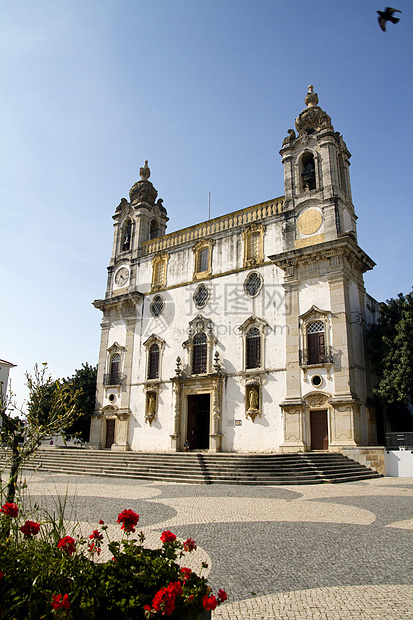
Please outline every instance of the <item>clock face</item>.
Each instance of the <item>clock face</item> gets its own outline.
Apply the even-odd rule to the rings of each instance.
[[[127,268],[125,267],[121,267],[117,272],[115,276],[115,281],[116,285],[120,286],[124,286],[127,282],[129,278],[129,272]]]

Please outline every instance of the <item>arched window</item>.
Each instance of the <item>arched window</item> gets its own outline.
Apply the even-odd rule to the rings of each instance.
[[[207,369],[207,339],[206,334],[203,332],[195,335],[193,339],[193,355],[192,374],[199,374],[206,373]]]
[[[150,347],[149,352],[148,375],[148,379],[157,379],[159,376],[159,345],[155,343]]]
[[[316,189],[316,184],[315,163],[313,153],[308,152],[303,155],[301,162],[301,166],[302,190],[312,190]]]
[[[259,368],[261,365],[261,334],[259,328],[252,326],[248,331],[246,335],[246,355],[245,359],[246,365],[246,369]]]
[[[120,381],[120,363],[121,359],[119,354],[116,354],[112,356],[110,364],[109,383],[111,385],[118,385]]]
[[[154,219],[151,221],[150,228],[150,240],[154,239],[160,236],[161,230],[158,223],[156,219]]]
[[[131,246],[131,238],[132,224],[131,220],[126,220],[123,226],[122,231],[122,251],[126,251],[130,250]]]

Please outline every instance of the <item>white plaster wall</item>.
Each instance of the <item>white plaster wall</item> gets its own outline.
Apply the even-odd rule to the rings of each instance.
[[[385,451],[385,466],[386,476],[393,477],[406,477],[413,478],[413,451],[407,450],[400,450],[396,451]]]
[[[317,277],[317,271],[314,278],[306,280],[307,281],[299,286],[299,314],[301,315],[307,312],[313,305],[317,307],[321,310],[327,311],[330,310],[330,295],[329,286],[326,277]]]

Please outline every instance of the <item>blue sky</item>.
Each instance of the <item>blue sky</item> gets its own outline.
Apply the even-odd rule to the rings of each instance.
[[[139,176],[139,168],[148,158],[152,180],[169,213],[169,232],[208,218],[208,192],[211,192],[211,217],[283,195],[283,170],[278,152],[287,131],[303,108],[308,84],[314,84],[321,106],[331,117],[334,126],[343,136],[352,155],[350,172],[360,245],[378,264],[365,278],[367,291],[380,301],[411,290],[413,207],[412,188],[412,101],[413,11],[408,0],[397,1],[397,8],[403,11],[400,22],[383,33],[378,26],[376,10],[385,8],[376,1],[280,0],[60,0],[0,0],[0,79],[2,94],[0,104],[1,148],[0,159],[0,266],[2,287],[0,357],[18,365],[10,373],[18,402],[24,399],[24,371],[32,369],[35,362],[47,361],[54,378],[71,375],[84,362],[97,363],[101,314],[90,303],[104,296],[112,241],[112,214]]]

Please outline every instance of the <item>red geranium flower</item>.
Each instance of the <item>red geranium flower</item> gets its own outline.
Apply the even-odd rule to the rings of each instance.
[[[104,521],[101,519],[100,518],[99,523],[100,525],[104,525]]]
[[[70,607],[70,603],[69,599],[68,594],[61,595],[60,593],[56,595],[52,595],[52,605],[53,609],[60,609],[58,608],[69,609]]]
[[[125,530],[127,532],[135,532],[135,527],[139,520],[139,515],[130,509],[126,509],[121,512],[118,516],[117,523],[122,523],[121,529]]]
[[[62,549],[68,553],[68,555],[72,555],[75,552],[76,548],[76,542],[73,538],[69,536],[65,536],[59,540],[57,547],[61,549]]]
[[[182,567],[180,573],[181,571],[182,577],[184,582],[188,581],[192,573],[191,569],[184,567]]]
[[[196,545],[195,541],[190,538],[189,538],[183,543],[184,549],[187,552],[191,552],[197,549],[197,545]]]
[[[170,543],[175,541],[176,539],[176,535],[171,532],[172,531],[166,530],[168,531],[164,531],[161,536],[160,539],[162,543]]]
[[[203,607],[207,610],[215,610],[218,604],[218,602],[215,596],[211,595],[212,596],[205,595],[203,598]]]
[[[97,553],[97,555],[100,555],[101,551],[101,548],[93,543],[90,543],[88,547],[89,554],[90,553]]]
[[[219,588],[218,594],[218,598],[219,602],[223,602],[227,600],[227,594],[224,590],[220,589]]]
[[[92,534],[89,537],[89,539],[92,539],[98,541],[102,541],[104,537],[103,536],[98,530],[94,530]]]
[[[19,509],[17,505],[13,503],[5,503],[0,510],[3,514],[10,517],[14,517],[14,518],[18,516]]]
[[[0,571],[0,580],[4,578],[4,572],[2,571]]]
[[[24,525],[20,527],[20,531],[24,534],[25,537],[29,538],[33,536],[38,534],[40,529],[40,524],[29,520],[27,520],[24,524]]]
[[[177,582],[172,582],[166,587],[160,589],[155,595],[152,602],[152,607],[154,611],[162,613],[162,615],[171,615],[175,608],[175,603],[176,597],[182,595],[182,586],[180,582],[176,581]]]

